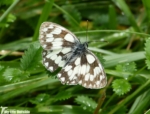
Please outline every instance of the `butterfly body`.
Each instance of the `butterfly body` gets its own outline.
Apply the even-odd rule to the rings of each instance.
[[[83,54],[87,52],[87,49],[88,45],[86,41],[85,43],[81,44],[81,43],[77,45],[77,47],[74,53],[78,55],[79,55]]]
[[[78,40],[74,34],[65,28],[61,26],[54,23],[48,22],[43,22],[40,28],[40,35],[39,37],[40,43],[43,48],[44,49],[42,54],[43,56],[43,63],[46,68],[50,71],[53,72],[60,67],[62,67],[61,71],[57,74],[58,79],[60,80],[62,84],[75,85],[79,84],[86,88],[90,88],[97,89],[105,87],[107,83],[107,80],[106,75],[102,66],[100,62],[94,54],[89,50],[88,49],[88,42],[82,43]]]
[[[72,48],[73,52],[72,50],[70,58],[68,55],[67,58],[68,56],[65,66],[70,62],[75,61],[73,60],[79,57],[84,56],[85,56],[88,51],[86,50],[88,50],[87,47],[88,46],[87,42],[86,42],[82,44],[80,43],[75,45],[77,46]]]

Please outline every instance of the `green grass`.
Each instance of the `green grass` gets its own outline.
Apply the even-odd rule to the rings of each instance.
[[[150,37],[150,20],[149,0],[138,0],[134,1],[128,0],[129,1],[121,0],[105,0],[101,1],[96,0],[92,1],[88,0],[84,1],[78,0],[74,1],[64,0],[59,1],[55,0],[40,1],[34,0],[23,1],[15,0],[1,0],[0,3],[0,50],[0,106],[4,107],[8,107],[7,110],[15,109],[16,110],[28,110],[31,114],[42,113],[63,114],[61,113],[70,114],[135,114],[148,114],[150,107],[150,88]],[[53,73],[46,70],[42,63],[42,59],[41,55],[42,49],[38,40],[39,34],[39,28],[42,22],[46,21],[53,22],[63,26],[71,31],[79,38],[81,42],[90,41],[89,48],[99,59],[104,67],[107,77],[108,84],[105,88],[99,89],[87,89],[78,85],[71,86],[67,85],[62,85],[56,76],[60,69]],[[87,26],[87,19],[88,21],[88,29]]]

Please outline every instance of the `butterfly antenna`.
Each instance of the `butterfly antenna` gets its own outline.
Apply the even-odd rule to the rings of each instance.
[[[88,42],[88,19],[87,21],[87,26],[86,30],[87,28],[86,33],[86,42]]]

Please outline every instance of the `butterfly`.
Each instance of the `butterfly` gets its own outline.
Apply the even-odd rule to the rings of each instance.
[[[39,40],[41,45],[43,49],[42,55],[43,59],[43,64],[48,71],[53,72],[56,70],[60,67],[62,67],[61,71],[57,74],[58,79],[60,80],[62,84],[73,85],[77,85],[77,84],[81,85],[86,88],[95,89],[97,89],[102,88],[106,86],[107,82],[106,73],[105,75],[104,69],[102,65],[98,59],[88,48],[88,42],[81,43],[74,34],[65,28],[55,23],[49,22],[43,22],[40,27],[39,34]]]

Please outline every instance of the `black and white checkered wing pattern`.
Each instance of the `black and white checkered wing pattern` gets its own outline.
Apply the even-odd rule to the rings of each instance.
[[[57,76],[60,80],[62,84],[74,85],[78,84],[81,85],[86,88],[91,88],[97,89],[105,87],[107,83],[107,80],[106,75],[102,66],[99,61],[94,54],[89,51],[86,55],[82,55],[81,57],[77,57],[74,61],[70,63],[66,66],[59,72]]]
[[[73,34],[68,30],[61,26],[54,23],[49,22],[46,22],[42,23],[40,28],[39,39],[40,43],[44,50],[42,54],[43,58],[43,63],[46,68],[52,72],[56,70],[58,67],[62,67],[64,66],[66,62],[65,57],[66,55],[72,52],[72,48],[80,41],[74,36],[76,35]]]
[[[83,43],[80,43],[80,42],[73,33],[61,26],[54,23],[48,22],[43,22],[40,28],[40,32],[39,39],[40,43],[43,48],[43,54],[42,52],[43,60],[43,64],[49,71],[53,72],[60,67],[62,67],[62,70],[58,73],[57,77],[58,77],[62,84],[74,85],[78,84],[81,85],[86,88],[90,88],[97,89],[105,87],[107,83],[107,79],[103,68],[100,62],[97,58],[92,52],[88,50],[88,44],[87,42]]]
[[[48,50],[61,49],[65,47],[72,47],[74,44],[79,42],[79,41],[75,36],[75,35],[65,28],[61,26],[54,23],[48,22],[44,22],[41,24],[39,38],[40,43],[44,50]]]

